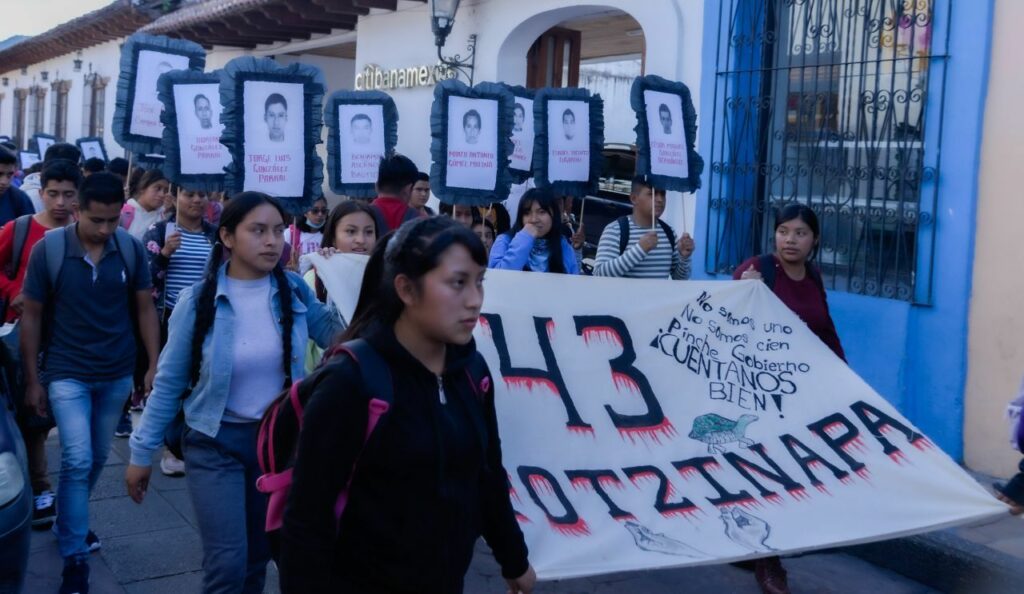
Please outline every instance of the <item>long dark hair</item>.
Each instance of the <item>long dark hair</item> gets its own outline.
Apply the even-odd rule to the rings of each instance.
[[[136,198],[146,189],[150,186],[161,181],[168,181],[161,169],[150,169],[134,168],[131,174],[128,185],[128,190],[129,198]]]
[[[813,209],[803,204],[796,203],[792,203],[783,207],[776,211],[775,223],[774,230],[777,231],[779,226],[790,221],[798,219],[805,223],[811,230],[815,243],[810,253],[807,258],[808,261],[814,260],[819,250],[820,226],[817,216]]]
[[[340,202],[331,212],[323,228],[323,237],[321,243],[321,249],[335,247],[336,228],[345,217],[351,214],[362,212],[370,217],[374,225],[376,241],[380,241],[380,229],[374,211],[367,203],[353,199]],[[315,280],[315,289],[318,300],[325,303],[327,296],[327,291],[320,278],[317,274]]]
[[[268,204],[278,210],[284,221],[285,215],[284,209],[276,200],[265,194],[258,192],[243,192],[234,196],[226,204],[221,216],[216,242],[211,252],[199,293],[195,300],[196,314],[191,349],[190,385],[194,387],[198,381],[202,362],[202,347],[206,337],[213,325],[215,314],[215,297],[217,292],[218,276],[225,248],[220,239],[220,230],[225,229],[232,233],[250,212],[261,205]],[[281,304],[281,316],[283,351],[282,357],[285,377],[285,389],[292,384],[291,364],[293,314],[291,303],[292,293],[288,279],[282,267],[279,263],[272,272],[278,285],[278,293]]]
[[[560,201],[556,199],[554,195],[545,190],[534,188],[529,190],[524,194],[519,203],[516,216],[511,229],[506,234],[510,239],[524,228],[523,219],[529,212],[533,204],[536,203],[551,216],[552,222],[550,230],[544,237],[548,245],[548,272],[555,273],[566,273],[563,258],[563,236],[561,232],[562,221]]]
[[[310,226],[306,218],[305,213],[294,217],[294,223],[301,232],[308,233],[315,233],[323,230],[326,226],[316,229]],[[311,203],[310,210],[315,206],[317,202],[324,202],[325,208],[327,205],[325,198],[320,198]]]
[[[351,323],[339,340],[343,342],[361,337],[373,323],[378,322],[391,326],[398,319],[405,307],[398,295],[394,285],[396,276],[404,275],[417,284],[424,276],[437,267],[444,252],[453,245],[461,245],[467,248],[473,260],[482,267],[487,266],[487,254],[481,241],[471,230],[447,217],[418,218],[405,223],[397,230],[378,240],[365,270],[358,300]]]

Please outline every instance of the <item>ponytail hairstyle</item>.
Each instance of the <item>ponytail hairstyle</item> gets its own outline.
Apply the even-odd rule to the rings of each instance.
[[[363,336],[375,322],[393,326],[405,308],[395,288],[395,278],[403,274],[419,287],[423,277],[438,266],[441,257],[452,245],[462,245],[468,250],[473,260],[482,267],[487,266],[487,255],[480,239],[468,228],[447,217],[416,218],[405,223],[397,230],[378,240],[365,270],[358,300],[351,323],[339,340],[343,342]]]
[[[370,217],[374,225],[376,242],[381,241],[381,230],[374,210],[368,203],[354,199],[349,199],[338,204],[331,212],[323,228],[323,237],[321,243],[321,249],[336,247],[335,242],[336,228],[345,217],[351,214],[362,212]],[[315,275],[315,290],[318,301],[326,302],[327,296],[326,288],[318,275]]]
[[[220,231],[225,230],[234,233],[239,225],[250,212],[261,205],[268,204],[278,210],[284,220],[286,215],[282,207],[276,200],[261,192],[247,191],[236,195],[227,203],[223,211],[217,233],[217,240],[211,252],[203,278],[200,285],[201,290],[195,299],[196,314],[191,349],[190,387],[194,387],[198,382],[202,363],[202,347],[206,337],[213,325],[215,316],[215,297],[217,293],[219,270],[225,255],[226,249],[220,239]],[[284,388],[290,387],[292,382],[291,364],[293,314],[291,303],[292,292],[289,281],[279,262],[272,272],[276,280],[281,307],[281,315],[283,354],[283,361],[285,380]]]
[[[513,226],[506,234],[511,239],[524,228],[523,218],[529,213],[533,204],[536,203],[549,214],[552,220],[551,230],[541,239],[546,239],[548,246],[548,273],[566,273],[563,258],[563,236],[561,232],[562,220],[560,202],[550,191],[534,188],[527,191],[520,200]]]

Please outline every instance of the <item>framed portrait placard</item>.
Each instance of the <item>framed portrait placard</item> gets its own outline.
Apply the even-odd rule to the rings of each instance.
[[[42,160],[38,153],[30,151],[19,151],[18,156],[20,169],[26,170]]]
[[[456,80],[446,80],[436,85],[431,115],[432,144],[431,191],[443,201],[456,204],[485,205],[506,199],[513,179],[508,168],[514,144],[511,139],[514,97],[505,86],[497,83],[481,83],[471,88]]]
[[[558,194],[570,196],[581,196],[597,191],[603,163],[603,102],[599,95],[591,95],[586,89],[572,88],[546,88],[537,91],[534,102],[535,137],[534,144],[534,177],[537,187],[546,188]]]
[[[103,139],[100,137],[84,137],[76,140],[76,144],[82,153],[82,162],[91,158],[101,158],[104,162],[109,161],[108,156]]]
[[[37,149],[37,152],[40,158],[45,158],[46,151],[49,147],[58,142],[58,140],[55,136],[47,134],[38,133],[32,136],[32,141],[35,145]]]
[[[534,92],[523,87],[505,85],[514,97],[513,116],[513,124],[511,136],[514,148],[510,160],[510,170],[515,183],[522,183],[533,176],[533,155],[535,126],[534,125]]]
[[[635,78],[631,91],[631,105],[637,116],[637,173],[648,176],[659,189],[686,192],[693,192],[701,186],[700,175],[703,171],[704,161],[695,151],[696,131],[696,115],[689,89],[682,82],[673,82],[654,75]]]
[[[127,150],[137,153],[160,153],[164,126],[160,118],[163,105],[159,99],[158,80],[163,73],[178,70],[204,71],[206,56],[205,51],[199,44],[186,40],[136,33],[127,39],[122,48],[112,133],[119,144]]]
[[[163,174],[174,183],[196,190],[209,191],[220,191],[224,188],[225,169],[231,162],[231,152],[219,141],[224,127],[219,120],[222,111],[220,99],[220,72],[202,73],[188,71],[171,71],[160,76],[158,80],[159,96],[163,106],[161,117],[163,124],[163,150],[165,157],[162,163]]]
[[[220,142],[231,151],[232,159],[226,171],[225,187],[229,192],[258,191],[277,197],[291,214],[304,213],[314,201],[322,196],[323,163],[315,148],[320,143],[323,123],[323,102],[326,84],[322,72],[316,67],[299,63],[281,66],[271,59],[246,56],[231,60],[222,71],[220,86],[223,130]]]
[[[331,189],[336,193],[359,198],[369,198],[376,195],[375,187],[380,161],[384,156],[394,151],[397,143],[398,113],[393,99],[385,93],[377,91],[340,91],[329,96],[324,114],[324,121],[328,128],[327,152],[328,156],[328,175]]]

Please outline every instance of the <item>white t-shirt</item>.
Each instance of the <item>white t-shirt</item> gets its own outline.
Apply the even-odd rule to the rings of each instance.
[[[129,199],[128,204],[134,208],[133,218],[127,232],[140,241],[151,226],[160,220],[163,214],[163,208],[158,208],[152,211],[146,211],[136,199]]]
[[[251,422],[260,420],[266,409],[283,388],[285,376],[282,357],[283,341],[274,318],[271,306],[271,280],[269,275],[261,279],[248,281],[226,278],[226,292],[234,313],[233,348],[229,392],[223,419],[228,422]]]

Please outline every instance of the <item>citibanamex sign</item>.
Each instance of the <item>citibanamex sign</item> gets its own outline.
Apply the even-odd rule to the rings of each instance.
[[[438,62],[434,67],[425,65],[402,68],[382,69],[379,65],[369,64],[355,77],[355,90],[379,90],[422,87],[432,87],[439,81],[456,78],[457,74],[454,70]]]

